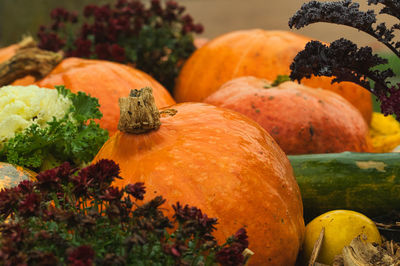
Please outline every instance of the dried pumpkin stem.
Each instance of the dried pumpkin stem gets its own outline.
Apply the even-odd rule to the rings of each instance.
[[[161,124],[160,119],[160,113],[155,103],[154,97],[152,93],[152,88],[146,87],[139,90],[131,90],[129,97],[124,97],[119,99],[120,111],[120,118],[118,126],[118,129],[123,132],[134,134],[139,134],[154,130],[159,128]]]
[[[63,58],[63,53],[57,53],[40,49],[34,46],[31,41],[27,40],[23,40],[20,44],[22,45],[20,49],[18,49],[15,55],[10,59],[0,64],[0,86],[7,85],[18,79],[29,75],[34,76],[36,80],[45,77]]]
[[[37,47],[37,43],[36,42],[33,38],[32,36],[26,36],[28,37],[24,37],[18,44],[18,48],[19,47],[18,49],[21,49],[32,48]]]
[[[242,252],[242,254],[244,258],[244,265],[247,266],[249,261],[252,255],[253,256],[255,254],[254,252],[247,248]]]

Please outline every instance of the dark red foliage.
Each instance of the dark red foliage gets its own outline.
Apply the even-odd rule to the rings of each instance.
[[[378,98],[381,103],[381,110],[385,115],[396,114],[397,118],[400,122],[400,83],[397,83],[397,88],[394,86],[388,88],[386,93],[381,93],[377,95]]]
[[[124,62],[126,57],[125,53],[125,49],[117,44],[112,44],[111,47],[111,56],[116,60],[114,61],[120,62]]]
[[[65,40],[60,38],[57,34],[53,33],[47,33],[42,30],[39,30],[38,35],[38,39],[39,37],[40,41],[38,45],[39,48],[48,50],[56,52],[60,50],[65,46],[66,42]]]
[[[71,51],[67,51],[65,55],[71,57],[83,57],[81,58],[89,57],[91,53],[91,49],[92,43],[90,40],[77,39],[74,43],[76,47],[76,49]]]
[[[138,182],[134,184],[130,184],[125,187],[126,194],[127,193],[131,195],[136,199],[142,200],[144,199],[144,195],[146,191],[145,192],[145,187],[143,182]]]
[[[93,265],[93,261],[95,253],[92,247],[86,245],[82,245],[69,252],[68,259],[69,265],[78,266],[89,266]]]
[[[242,253],[243,251],[241,244],[233,243],[231,246],[225,247],[221,249],[221,250],[217,252],[216,257],[217,262],[221,264],[223,266],[236,266],[243,265],[244,257]]]
[[[109,58],[111,54],[110,51],[110,45],[107,43],[100,43],[95,46],[95,52],[98,58],[101,59],[105,59]]]
[[[15,244],[23,241],[28,232],[27,231],[27,230],[21,227],[20,224],[8,223],[4,223],[0,225],[0,230],[2,237],[7,238],[7,239]]]
[[[108,187],[104,192],[103,194],[99,196],[99,198],[108,201],[120,201],[123,195],[123,191],[118,188],[119,187]]]
[[[121,179],[120,175],[120,169],[118,165],[114,161],[106,159],[102,159],[95,164],[89,166],[79,171],[78,175],[89,183],[90,183],[90,186],[96,189],[104,189],[108,187],[116,178]]]
[[[57,258],[53,253],[49,252],[44,252],[36,250],[35,250],[29,253],[29,259],[28,264],[31,265],[50,266],[59,265],[59,262]]]
[[[24,194],[31,193],[33,190],[34,186],[34,182],[29,180],[25,180],[20,182],[16,189],[17,192],[20,193]]]
[[[31,215],[37,213],[39,210],[41,198],[39,194],[35,193],[29,193],[31,194],[27,194],[24,199],[20,202],[18,207],[19,211],[22,215]]]
[[[248,243],[248,238],[246,230],[244,228],[240,228],[234,235],[233,237],[235,242],[241,245],[243,249],[243,250],[248,247],[249,241]]]
[[[163,2],[159,0],[153,0],[145,4],[140,0],[115,0],[114,4],[100,5],[91,4],[84,7],[82,21],[79,21],[75,13],[60,8],[53,10],[51,14],[52,22],[49,26],[41,26],[37,34],[39,41],[39,47],[46,50],[56,51],[63,50],[65,57],[75,57],[107,60],[131,64],[152,76],[172,92],[177,75],[182,65],[176,63],[185,61],[195,49],[192,33],[202,33],[204,29],[201,24],[195,24],[192,17],[184,13],[185,7],[180,5],[175,1],[170,0]]]
[[[21,200],[21,194],[19,193],[18,192],[16,188],[5,188],[0,191],[0,217],[4,219],[8,217],[14,209],[16,209],[20,200]]]
[[[136,0],[124,1],[116,1],[115,6],[106,5],[100,6],[92,4],[85,6],[83,12],[83,16],[88,19],[93,17],[93,25],[86,22],[82,23],[79,33],[79,37],[74,40],[74,48],[66,50],[66,56],[71,56],[89,58],[94,54],[103,59],[113,60],[124,63],[127,59],[117,39],[133,37],[139,33],[144,24],[150,24],[150,21],[153,16],[158,16],[167,23],[172,23],[179,21],[183,23],[182,32],[186,34],[191,32],[200,33],[204,32],[202,24],[194,24],[191,15],[180,16],[186,9],[175,1],[166,1],[164,9],[159,0],[152,0],[148,10],[141,1]],[[77,15],[75,12],[69,12],[62,8],[57,8],[52,11],[50,15],[54,22],[49,28],[41,26],[38,33],[39,41],[39,47],[46,50],[57,51],[63,49],[66,44],[65,37],[57,33],[65,28],[65,22],[69,22],[73,24],[78,22]],[[94,42],[88,39],[91,34],[94,38]],[[111,50],[104,48],[112,46]],[[119,46],[113,47],[114,43]],[[91,49],[93,45],[96,49]]]
[[[187,250],[187,246],[183,243],[181,243],[177,242],[177,243],[165,245],[164,244],[163,249],[165,253],[173,255],[175,257],[181,257],[183,253]]]
[[[216,229],[215,226],[217,223],[217,218],[210,218],[205,214],[203,214],[201,210],[196,207],[191,207],[188,205],[183,206],[178,202],[172,206],[175,212],[173,218],[174,218],[184,225],[185,228],[182,230],[189,234],[195,233],[199,233],[202,235],[210,234],[214,230]]]

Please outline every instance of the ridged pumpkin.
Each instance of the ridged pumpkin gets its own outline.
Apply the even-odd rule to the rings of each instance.
[[[146,86],[150,86],[154,88],[154,94],[157,106],[161,108],[175,103],[175,101],[164,87],[149,75],[141,71],[126,65],[102,60],[74,58],[70,57],[63,60],[46,77],[35,83],[40,87],[54,88],[57,85],[64,85],[73,92],[82,91],[89,94],[94,97],[98,98],[100,105],[100,111],[104,114],[99,123],[101,127],[107,129],[111,136],[117,129],[119,115],[118,98],[128,95],[131,89],[139,89]],[[16,81],[14,85],[28,85],[23,82]]]
[[[0,190],[4,189],[5,188],[10,188],[18,185],[21,181],[34,179],[37,174],[34,172],[28,169],[26,169],[20,166],[18,166],[4,162],[0,162]]]
[[[273,88],[270,81],[254,77],[248,76],[234,79],[222,85],[219,89],[204,100],[204,102],[239,112],[253,119],[271,134],[286,154],[330,153],[347,151],[366,152],[371,150],[368,140],[368,126],[358,110],[344,98],[337,94],[327,90],[311,88],[288,80]]]
[[[253,76],[273,80],[279,75],[290,75],[290,65],[297,53],[303,49],[310,38],[287,31],[270,31],[258,29],[231,32],[215,38],[194,52],[190,58],[186,61],[178,77],[174,93],[174,97],[177,102],[194,101],[201,101],[217,89],[224,83],[234,78],[242,76]],[[313,77],[309,80],[303,80],[304,84],[315,88],[319,87],[339,93],[358,108],[369,125],[372,115],[372,102],[370,93],[365,89],[353,83],[346,82],[331,84],[331,79],[326,77]]]
[[[138,117],[144,117],[147,111],[129,111],[130,109],[121,107],[121,116],[126,122],[120,122],[121,128],[104,145],[95,158],[94,162],[104,158],[113,160],[120,165],[122,179],[115,181],[116,186],[124,186],[129,183],[141,181],[145,183],[147,200],[158,194],[167,199],[165,206],[171,212],[171,205],[178,202],[198,207],[210,217],[218,218],[216,237],[221,241],[244,225],[249,236],[249,248],[256,254],[250,258],[250,265],[294,265],[303,238],[304,230],[303,210],[300,192],[287,157],[267,132],[255,122],[238,113],[203,103],[182,103],[161,110],[162,114],[160,120],[161,124],[158,129],[151,129],[147,132],[137,133],[127,133],[128,129],[140,124]],[[130,99],[132,106],[145,106],[146,102],[141,96],[122,100],[120,105]],[[153,124],[157,127],[158,109],[143,125]],[[138,115],[125,120],[129,116],[129,112]],[[149,90],[141,89],[143,94]]]

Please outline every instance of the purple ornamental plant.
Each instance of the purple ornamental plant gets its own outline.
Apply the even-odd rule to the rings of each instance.
[[[386,115],[395,114],[400,122],[400,83],[392,84],[391,78],[396,77],[392,69],[379,70],[375,67],[387,64],[388,60],[372,53],[372,48],[367,46],[359,48],[349,40],[341,38],[327,45],[317,41],[312,41],[307,44],[304,50],[298,53],[290,67],[291,71],[290,78],[300,82],[302,78],[308,78],[312,75],[334,77],[333,82],[339,82],[346,81],[353,82],[363,87],[375,95],[380,103],[382,112]],[[319,22],[325,22],[348,26],[368,34],[383,44],[400,59],[400,41],[395,40],[395,35],[400,29],[400,22],[388,27],[384,22],[377,24],[377,15],[374,10],[360,11],[359,4],[348,0],[328,2],[311,1],[305,4],[289,19],[289,27],[298,29]],[[368,5],[376,5],[380,4],[381,8],[378,14],[385,14],[393,17],[400,21],[400,2],[396,0],[368,0]]]

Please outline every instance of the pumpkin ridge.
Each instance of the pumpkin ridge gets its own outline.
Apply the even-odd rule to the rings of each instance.
[[[241,53],[241,55],[237,61],[236,68],[234,68],[231,74],[231,78],[232,77],[236,76],[239,71],[239,69],[242,65],[241,64],[245,59],[246,57],[250,52],[253,48],[254,44],[260,39],[264,37],[263,36],[261,33],[260,35],[258,30],[254,30],[254,32],[258,32],[256,36],[252,36],[252,42],[251,40],[245,50]]]

